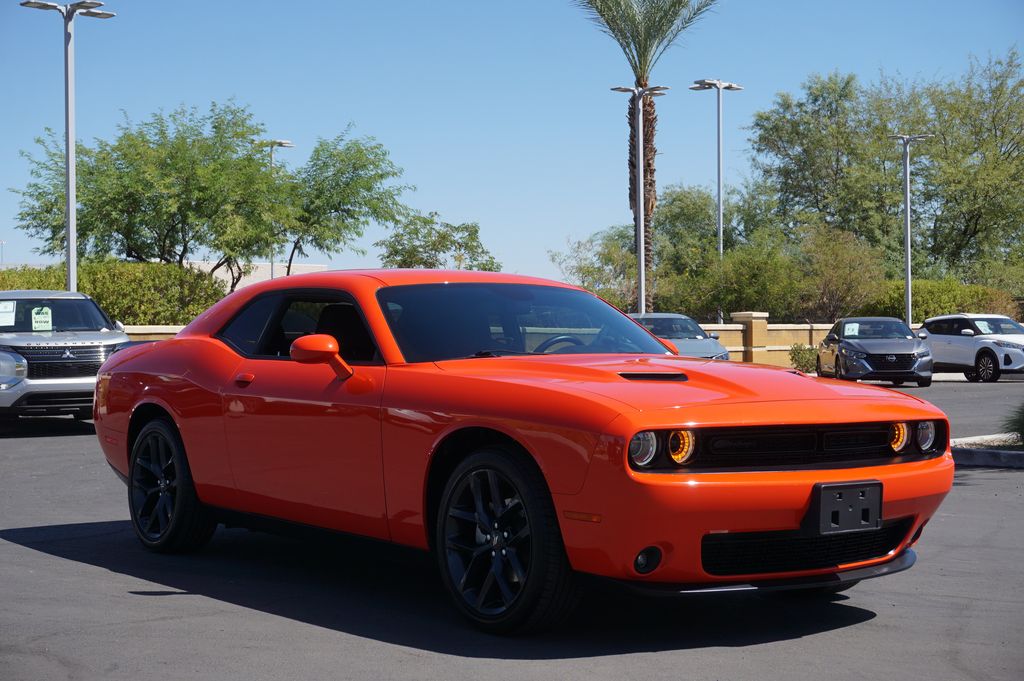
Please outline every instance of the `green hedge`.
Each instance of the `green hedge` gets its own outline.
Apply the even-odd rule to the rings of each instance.
[[[81,262],[78,275],[79,290],[93,297],[112,319],[118,320],[127,325],[185,325],[201,312],[227,294],[224,284],[207,273],[192,268],[160,263],[129,263],[117,261]],[[25,267],[0,270],[0,290],[21,289],[63,289],[65,282],[64,266],[57,265],[44,268]]]
[[[963,284],[955,280],[918,280],[912,282],[913,314],[915,323],[937,315],[962,312],[1002,314],[1017,318],[1020,311],[1008,292],[984,286]],[[889,280],[884,283],[877,299],[860,310],[860,314],[902,318],[904,314],[904,282]]]
[[[798,370],[808,374],[812,374],[816,371],[817,355],[817,349],[813,347],[802,344],[793,344],[790,349],[789,354],[791,365]]]

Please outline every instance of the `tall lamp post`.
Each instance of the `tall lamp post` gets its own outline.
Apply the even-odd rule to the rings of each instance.
[[[278,139],[268,141],[270,152],[270,166],[271,172],[273,172],[274,164],[274,151],[275,147],[288,148],[294,147],[294,144],[289,140]],[[270,253],[270,278],[275,279],[275,257],[273,252]]]
[[[24,7],[43,10],[52,10],[60,13],[64,22],[65,108],[66,185],[66,286],[69,291],[77,291],[77,235],[76,212],[75,107],[74,74],[74,18],[79,15],[99,19],[107,19],[116,16],[112,12],[97,10],[105,3],[85,0],[66,5],[47,2],[38,2],[26,0],[20,3]]]
[[[646,311],[646,263],[644,227],[645,223],[644,208],[644,144],[643,121],[643,97],[648,96],[661,96],[670,88],[663,86],[651,86],[646,88],[634,87],[613,87],[611,91],[629,93],[633,96],[635,103],[635,203],[636,207],[634,213],[635,218],[636,242],[638,261],[638,297],[637,312],[643,315]]]
[[[910,175],[910,148],[912,143],[933,137],[933,134],[926,134],[906,135],[897,134],[889,135],[889,139],[898,140],[903,146],[903,172],[904,194],[904,236],[905,258],[905,321],[908,327],[912,325],[912,290],[911,285],[912,281],[911,266],[911,220]]]
[[[723,224],[724,220],[723,197],[723,133],[722,94],[723,90],[738,91],[744,89],[740,85],[715,79],[703,79],[695,81],[689,89],[697,91],[713,89],[717,91],[717,212],[718,251],[721,264],[724,257],[724,245]],[[718,313],[718,324],[723,323],[723,311],[719,306]]]

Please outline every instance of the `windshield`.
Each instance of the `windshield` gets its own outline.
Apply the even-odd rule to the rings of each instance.
[[[670,339],[705,339],[707,335],[696,322],[688,318],[682,317],[674,317],[670,318],[641,318],[637,320],[657,336]]]
[[[378,300],[405,359],[410,363],[469,357],[484,357],[518,354],[623,353],[666,354],[666,348],[616,309],[592,295],[582,291],[542,285],[469,283],[465,284],[430,284],[389,287],[378,291]]]
[[[896,320],[848,320],[843,323],[842,336],[845,339],[865,340],[870,339],[886,339],[913,338],[913,333],[903,322]]]
[[[93,301],[88,299],[60,299],[39,298],[31,299],[0,300],[0,333],[60,332],[65,331],[90,331],[113,328],[111,322]]]
[[[1010,319],[1006,318],[986,318],[984,319],[975,319],[971,320],[975,324],[982,335],[996,334],[1011,335],[1024,335],[1024,327]]]

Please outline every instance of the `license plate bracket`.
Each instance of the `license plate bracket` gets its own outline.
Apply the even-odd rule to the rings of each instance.
[[[867,531],[879,529],[882,523],[881,511],[882,507],[882,483],[878,481],[862,481],[849,483],[818,483],[814,485],[811,497],[811,505],[803,527],[814,534],[823,535]]]

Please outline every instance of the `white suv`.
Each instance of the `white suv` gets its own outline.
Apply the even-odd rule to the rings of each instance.
[[[995,382],[1004,373],[1016,373],[1024,371],[1024,327],[1008,317],[997,315],[973,314],[952,314],[926,319],[922,331],[934,357],[934,371],[962,371],[969,381]]]

